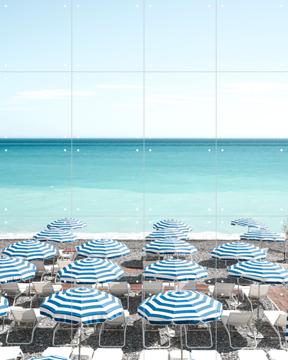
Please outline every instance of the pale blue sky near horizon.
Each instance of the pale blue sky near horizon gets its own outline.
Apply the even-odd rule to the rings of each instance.
[[[288,71],[288,0],[240,0],[218,1],[218,10],[215,6],[216,1],[196,0],[154,0],[146,1],[145,16],[145,59],[146,79],[145,123],[143,126],[143,1],[127,0],[81,0],[75,1],[49,0],[0,0],[0,25],[5,31],[0,32],[0,137],[77,137],[157,137],[174,137],[211,138],[215,137],[244,138],[288,137],[287,119]],[[218,75],[217,100],[218,110],[216,124],[215,103],[215,43],[217,30],[217,65]],[[73,114],[71,115],[71,50],[73,63]],[[73,21],[71,24],[71,3],[73,3]],[[218,25],[216,30],[215,17],[217,10]]]

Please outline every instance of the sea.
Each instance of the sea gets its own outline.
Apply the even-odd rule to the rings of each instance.
[[[236,228],[230,225],[231,220],[241,217],[252,217],[266,224],[274,231],[281,232],[288,215],[288,139],[131,139],[0,139],[0,234],[34,233],[44,228],[50,221],[63,217],[76,217],[87,223],[87,227],[80,231],[91,233],[139,233],[151,231],[154,222],[166,218],[180,219],[188,223],[196,234],[210,234],[214,232],[229,234],[239,233],[246,229]]]

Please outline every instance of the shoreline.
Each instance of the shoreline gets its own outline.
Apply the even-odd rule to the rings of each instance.
[[[75,232],[74,234],[77,236],[78,240],[83,240],[102,239],[109,239],[131,241],[136,241],[134,240],[144,241],[146,236],[151,232],[147,231],[147,232],[99,232],[90,233],[82,232]],[[205,240],[209,241],[216,240],[214,241],[220,240],[235,241],[240,240],[240,233],[227,233],[213,232],[192,232],[190,235],[188,240],[192,240],[197,241]],[[15,232],[9,232],[5,233],[0,233],[0,240],[21,240],[30,239],[37,233],[31,232],[25,232],[21,233]]]

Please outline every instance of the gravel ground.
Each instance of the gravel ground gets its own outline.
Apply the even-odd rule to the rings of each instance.
[[[225,279],[225,281],[233,281],[233,279],[227,277],[226,265],[231,263],[217,262],[210,257],[211,250],[216,246],[225,242],[223,241],[212,241],[208,240],[194,241],[190,241],[197,247],[198,251],[193,257],[193,260],[204,266],[208,267],[208,271],[209,277],[205,283],[212,283],[216,280]],[[137,315],[137,307],[141,301],[139,294],[133,294],[130,303],[130,312],[131,316],[127,330],[127,340],[126,345],[123,350],[125,360],[138,359],[139,353],[143,348],[142,341],[141,321]],[[138,240],[136,241],[125,241],[131,250],[130,255],[114,261],[125,267],[125,279],[132,283],[136,283],[141,281],[142,249],[144,242]],[[20,346],[25,354],[25,359],[29,359],[30,356],[40,356],[43,350],[52,345],[52,331],[55,324],[53,320],[48,319],[44,319],[38,329],[36,330],[33,345]],[[258,348],[267,350],[271,348],[279,348],[279,343],[272,328],[268,324],[263,321],[262,313],[264,309],[273,309],[273,305],[268,301],[261,302],[259,320],[255,322],[254,326],[265,337],[258,340]],[[227,335],[221,323],[218,322],[211,325],[214,342],[217,349],[222,355],[222,360],[230,360],[237,359],[237,352],[230,349]],[[160,332],[147,333],[147,345],[152,346],[167,345],[168,338],[166,329],[161,329]],[[256,244],[264,248],[269,246],[269,250],[267,259],[271,261],[283,262],[283,245],[279,244]],[[98,335],[99,329],[87,328],[82,341],[83,346],[90,346],[94,348],[98,348]],[[232,338],[235,345],[241,347],[248,347],[252,345],[252,339],[248,336],[244,330],[239,330],[233,334]],[[205,328],[200,330],[192,332],[188,337],[188,341],[201,346],[208,343],[207,332]],[[60,331],[57,334],[57,344],[61,345],[70,343],[70,331]],[[21,330],[11,333],[11,341],[22,340],[26,340],[29,335],[27,330]],[[176,336],[170,338],[171,342],[171,348],[180,348],[180,344],[178,334],[179,329],[175,328]],[[0,340],[5,346],[5,341],[7,330],[9,326],[9,321],[6,321],[4,328],[0,333]],[[30,298],[22,296],[17,302],[17,305],[29,307]],[[117,333],[113,333],[113,345],[120,344],[122,340],[121,336],[121,332]],[[249,305],[245,300],[238,309],[249,310]],[[107,333],[103,339],[111,344],[111,334]],[[224,309],[228,309],[228,304],[224,301]],[[36,302],[33,306],[39,306]]]

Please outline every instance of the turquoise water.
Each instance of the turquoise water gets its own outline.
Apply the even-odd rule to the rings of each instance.
[[[87,232],[136,232],[150,229],[153,222],[164,217],[173,217],[185,220],[192,226],[195,232],[212,231],[232,232],[239,231],[228,224],[231,219],[242,216],[253,216],[271,226],[272,229],[280,231],[288,211],[288,140],[223,140],[216,143],[212,140],[148,140],[144,143],[139,140],[41,140],[1,139],[0,144],[0,232],[24,232],[37,231],[55,218],[71,215],[82,219],[88,223]]]

